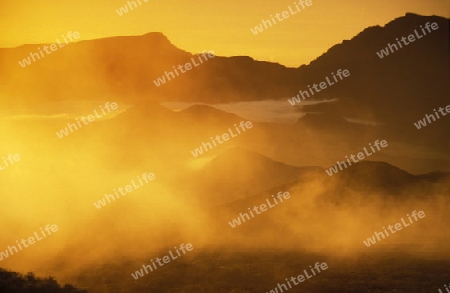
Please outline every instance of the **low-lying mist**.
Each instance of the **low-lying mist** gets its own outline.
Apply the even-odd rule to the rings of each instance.
[[[161,255],[182,243],[192,243],[195,253],[204,249],[223,250],[249,250],[262,253],[268,250],[320,253],[332,257],[357,258],[359,254],[382,249],[404,251],[423,257],[437,256],[448,258],[450,254],[446,247],[450,237],[446,230],[450,224],[448,191],[450,182],[433,183],[413,177],[412,182],[399,184],[400,191],[392,191],[380,181],[376,184],[367,183],[360,174],[375,178],[387,168],[360,168],[348,178],[340,174],[330,177],[322,170],[316,169],[295,172],[295,178],[289,177],[294,167],[272,161],[262,156],[239,152],[239,159],[227,150],[239,147],[246,149],[256,149],[255,143],[268,146],[272,137],[255,126],[255,131],[244,134],[202,157],[215,157],[193,168],[191,150],[213,135],[220,135],[236,122],[224,121],[220,125],[201,122],[183,127],[183,120],[174,123],[172,116],[158,116],[161,121],[153,121],[151,116],[130,110],[113,119],[94,123],[79,129],[61,139],[54,133],[67,125],[67,119],[27,120],[13,123],[2,121],[0,132],[6,141],[0,148],[0,157],[18,153],[22,160],[1,171],[0,181],[2,200],[0,207],[1,221],[5,223],[0,241],[0,250],[16,244],[16,240],[26,239],[46,224],[57,224],[59,231],[1,261],[0,266],[22,272],[33,271],[39,274],[51,274],[59,278],[68,279],[87,269],[104,264],[134,262],[141,265],[142,260]],[[232,229],[228,223],[255,205],[260,205],[279,191],[289,191],[292,198]],[[413,211],[425,211],[426,217],[367,248],[362,242],[384,227],[398,223]],[[155,173],[154,180],[98,209],[93,205],[107,193],[112,194],[114,189],[124,187],[143,173]],[[318,153],[325,152],[326,145],[317,138],[314,142]],[[254,192],[261,186],[270,186],[270,190]],[[396,178],[390,178],[388,185],[397,186]],[[404,173],[398,169],[400,182]],[[220,170],[237,170],[225,174]]]

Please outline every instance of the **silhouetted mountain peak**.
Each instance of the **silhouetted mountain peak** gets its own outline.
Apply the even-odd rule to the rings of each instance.
[[[420,17],[420,15],[410,12],[407,12],[405,15],[405,17]]]
[[[355,190],[366,191],[382,190],[389,194],[396,194],[402,191],[407,186],[417,181],[414,176],[403,170],[386,162],[372,161],[363,161],[353,165],[344,171],[337,174],[336,178],[344,185],[352,186]]]
[[[325,53],[310,63],[310,65],[316,65],[325,61],[336,61],[340,60],[340,63],[346,63],[358,57],[365,57],[362,59],[367,59],[366,53],[362,50],[364,47],[375,52],[387,45],[386,41],[395,41],[395,37],[401,37],[402,35],[411,34],[412,30],[427,22],[438,22],[441,28],[446,22],[448,27],[448,19],[437,16],[424,16],[411,13],[406,13],[405,16],[399,17],[391,21],[384,26],[372,26],[365,29],[350,40],[345,40],[341,43],[333,46]],[[343,61],[341,57],[345,57]]]
[[[149,37],[154,39],[158,39],[170,41],[169,40],[162,32],[151,32],[147,33],[141,36],[145,37]]]
[[[161,46],[169,46],[176,47],[170,40],[167,36],[160,32],[149,32],[151,33],[147,33],[141,36],[145,41],[160,45]]]
[[[302,126],[320,131],[338,131],[336,130],[346,131],[357,130],[363,127],[361,124],[350,122],[344,118],[338,115],[331,113],[309,113],[299,119],[296,124]]]
[[[355,172],[359,172],[363,170],[371,169],[373,172],[383,174],[389,173],[393,173],[395,174],[411,178],[414,176],[407,172],[397,167],[386,162],[378,161],[362,161],[357,164],[354,165],[353,168]],[[357,170],[357,169],[361,169],[362,170]],[[364,172],[367,173],[371,173],[369,172]]]

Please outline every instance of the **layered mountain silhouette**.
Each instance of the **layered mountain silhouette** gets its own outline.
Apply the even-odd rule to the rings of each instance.
[[[308,226],[318,226],[322,222],[326,223],[328,229],[333,225],[323,219],[334,216],[334,209],[347,210],[352,214],[365,207],[371,209],[371,214],[359,215],[358,221],[369,221],[382,220],[383,209],[387,210],[399,206],[405,207],[409,204],[415,208],[425,209],[433,200],[436,207],[450,204],[448,189],[450,185],[450,181],[430,182],[427,177],[435,177],[433,173],[421,175],[412,175],[405,171],[386,163],[368,161],[355,164],[352,169],[345,170],[331,179],[327,176],[323,170],[316,169],[304,170],[303,174],[297,181],[277,186],[249,197],[215,207],[211,211],[211,215],[217,226],[217,233],[223,237],[235,237],[237,232],[242,238],[237,239],[242,242],[249,237],[261,239],[272,240],[277,245],[284,245],[277,241],[277,237],[283,237],[287,243],[291,239],[306,237],[304,240],[310,239],[303,234],[295,235],[294,230],[303,230],[314,238],[313,233]],[[248,209],[263,204],[268,199],[273,203],[271,196],[276,194],[280,191],[289,191],[292,197],[265,212],[240,222],[232,229],[229,223],[232,219],[238,219],[241,212],[249,214]],[[277,230],[277,236],[269,232]]]
[[[89,90],[89,94],[121,94],[124,101],[148,100],[161,101],[173,100],[202,102],[255,100],[285,98],[293,95],[308,84],[321,81],[333,71],[344,67],[351,71],[351,79],[335,85],[317,98],[338,97],[342,102],[325,106],[336,107],[342,112],[357,116],[368,111],[374,114],[376,119],[388,119],[389,114],[401,112],[408,105],[416,105],[415,110],[403,114],[412,118],[421,113],[418,105],[428,108],[440,105],[448,91],[444,77],[448,75],[449,64],[447,35],[448,29],[448,19],[434,16],[430,17],[408,14],[391,22],[384,27],[370,27],[351,40],[335,46],[310,64],[295,68],[288,68],[275,63],[256,61],[248,57],[215,57],[198,68],[178,77],[161,87],[157,88],[152,81],[179,64],[187,63],[194,55],[177,48],[162,33],[151,33],[141,36],[117,37],[79,42],[60,49],[23,68],[17,63],[43,45],[27,45],[9,49],[0,49],[1,76],[7,93],[16,91],[41,94],[40,100],[76,99]],[[403,49],[380,60],[376,53],[398,37],[406,36],[427,22],[438,22],[439,29]],[[51,82],[61,76],[65,77],[63,81]],[[16,78],[10,80],[11,73]]]
[[[433,113],[433,109],[447,106],[450,93],[448,86],[450,75],[450,59],[448,53],[450,49],[448,40],[449,26],[449,19],[433,16],[427,17],[409,13],[402,17],[396,19],[383,27],[377,26],[368,28],[351,40],[330,48],[327,52],[306,66],[300,68],[302,77],[309,81],[320,80],[321,76],[328,75],[331,69],[346,68],[352,73],[344,87],[343,81],[334,86],[332,96],[339,98],[338,102],[306,106],[306,110],[332,113],[336,115],[386,124],[390,130],[390,134],[402,140],[423,144],[430,143],[443,148],[448,148],[449,140],[442,135],[449,125],[450,121],[444,119],[422,129],[419,135],[413,123],[423,119],[425,115]],[[428,22],[438,24],[439,29],[424,36],[420,39],[380,59],[375,53],[386,48],[388,44],[396,44],[396,38],[406,37],[416,30],[420,32],[420,26]],[[316,98],[321,97],[320,92]]]
[[[299,119],[295,124],[299,130],[303,130],[309,133],[318,133],[321,135],[326,135],[346,137],[346,139],[355,139],[355,137],[361,138],[366,133],[382,133],[382,128],[377,126],[354,122],[351,122],[341,116],[331,113],[326,113],[320,112],[318,113],[309,113]]]
[[[206,204],[221,204],[254,195],[291,182],[297,181],[301,175],[322,169],[318,167],[297,167],[278,162],[257,153],[238,147],[233,147],[220,152],[201,168],[185,179],[187,182],[197,182],[194,190]]]
[[[450,168],[448,127],[450,115],[419,130],[412,125],[436,108],[448,105],[450,69],[448,36],[450,20],[434,16],[421,16],[409,13],[385,25],[367,28],[352,39],[336,45],[308,65],[292,68],[243,56],[213,58],[196,68],[157,87],[152,81],[179,64],[184,64],[198,56],[176,47],[162,33],[150,33],[142,36],[116,37],[79,42],[60,49],[23,68],[17,63],[45,45],[28,45],[0,50],[0,107],[20,109],[61,102],[95,101],[95,109],[105,101],[118,102],[123,112],[111,119],[95,121],[60,139],[55,133],[75,121],[73,116],[6,119],[0,120],[0,134],[8,143],[0,148],[2,154],[20,153],[25,159],[3,171],[0,181],[2,188],[10,193],[1,207],[7,216],[20,201],[27,208],[62,219],[75,218],[85,232],[61,243],[71,248],[67,259],[59,259],[55,268],[64,271],[72,258],[79,262],[77,251],[85,255],[87,246],[92,256],[99,252],[113,256],[125,273],[111,267],[102,271],[90,266],[77,282],[105,290],[111,285],[157,291],[166,286],[170,270],[189,285],[207,272],[218,273],[216,283],[220,286],[229,278],[247,283],[252,278],[267,278],[259,268],[274,268],[275,283],[287,274],[280,270],[280,262],[293,261],[285,269],[290,272],[297,270],[297,259],[275,257],[267,262],[262,248],[270,247],[279,252],[286,248],[304,252],[312,259],[311,251],[329,250],[334,257],[340,254],[340,248],[354,245],[366,249],[362,242],[375,230],[395,221],[415,209],[426,209],[427,219],[403,232],[403,237],[391,237],[385,241],[412,243],[433,242],[432,252],[443,250],[450,237],[441,230],[449,225]],[[311,101],[332,100],[327,103],[292,106],[306,114],[294,123],[253,122],[253,128],[197,156],[192,156],[192,151],[246,119],[206,104],[277,99],[285,102],[309,85],[320,82],[338,69],[349,69],[351,76],[311,97]],[[139,266],[131,263],[133,248],[150,259],[158,254],[144,249],[168,245],[179,240],[195,243],[195,254],[206,246],[219,247],[217,260],[209,255],[199,262],[189,255],[147,277],[148,287],[131,281],[129,274]],[[67,285],[63,287],[51,278],[41,279],[31,274],[25,276],[0,269],[0,292],[84,292]],[[157,179],[132,194],[96,211],[91,203],[120,186],[124,186],[145,172],[154,172]],[[389,141],[388,147],[330,177],[325,170],[348,155],[355,154],[377,139]],[[375,54],[397,39],[406,36],[427,22],[438,22],[439,29],[405,47],[382,58]],[[271,209],[232,228],[230,222],[252,207],[261,205],[280,191],[290,193],[291,198]],[[246,246],[258,252],[258,267],[244,259],[228,264],[221,255],[232,254]],[[160,104],[169,101],[200,103],[179,111],[171,111]],[[186,269],[192,264],[202,266],[201,270],[189,270],[193,277],[186,275]],[[203,288],[188,287],[185,292],[200,292]],[[181,292],[182,285],[173,281],[174,291]],[[46,208],[62,209],[60,213],[47,213]],[[250,266],[258,269],[245,276]],[[98,213],[89,219],[90,209]],[[104,272],[111,272],[111,280],[105,277]],[[210,292],[219,292],[215,287],[208,287]],[[86,114],[94,111],[87,105]],[[100,261],[86,257],[83,261]],[[91,236],[97,241],[93,247]]]
[[[75,100],[112,100],[131,105],[145,105],[152,102],[175,101],[208,102],[207,103],[270,99],[286,99],[295,96],[299,90],[306,90],[308,85],[322,81],[333,72],[339,69],[348,69],[352,75],[309,99],[338,99],[334,102],[306,106],[302,109],[308,113],[325,113],[314,122],[311,116],[304,117],[301,123],[310,125],[314,128],[333,129],[339,133],[354,134],[365,130],[352,124],[324,119],[329,116],[371,122],[380,126],[376,131],[387,138],[417,145],[430,146],[445,150],[450,146],[450,137],[443,135],[450,124],[447,116],[417,131],[413,124],[438,108],[447,106],[450,93],[448,86],[450,70],[448,34],[450,20],[435,16],[421,16],[409,13],[381,27],[377,26],[368,28],[350,40],[334,46],[311,63],[297,68],[289,68],[275,63],[256,61],[249,57],[216,57],[205,62],[201,66],[177,77],[158,88],[152,81],[179,64],[184,64],[197,56],[175,47],[162,33],[150,33],[142,36],[116,37],[80,42],[60,49],[23,68],[17,63],[42,45],[28,45],[7,49],[0,49],[0,76],[2,92],[6,97],[20,96],[24,99],[4,98],[0,102],[5,107],[23,107],[50,101]],[[428,22],[438,22],[439,29],[381,59],[375,54],[402,36],[407,36]],[[182,112],[201,115],[201,105]]]

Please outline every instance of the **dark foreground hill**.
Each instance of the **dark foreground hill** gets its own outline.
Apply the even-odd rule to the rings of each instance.
[[[62,286],[55,280],[51,277],[44,278],[40,278],[36,277],[33,273],[29,273],[25,275],[18,273],[5,270],[0,267],[0,292],[9,293],[87,293],[87,291],[78,289],[71,285],[67,284]]]

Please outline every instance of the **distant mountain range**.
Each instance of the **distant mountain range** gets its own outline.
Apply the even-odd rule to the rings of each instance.
[[[74,232],[60,242],[64,250],[52,252],[58,257],[54,272],[72,271],[105,255],[119,262],[129,257],[136,248],[142,255],[182,238],[195,243],[196,251],[200,251],[202,244],[220,247],[221,253],[238,252],[242,247],[299,250],[306,253],[330,250],[334,259],[344,250],[353,245],[366,249],[362,243],[373,231],[395,221],[415,209],[426,209],[427,219],[403,232],[404,237],[392,237],[385,242],[415,244],[430,241],[437,246],[428,252],[444,251],[450,235],[441,232],[450,225],[447,208],[450,204],[450,138],[448,134],[450,115],[418,131],[413,124],[437,107],[446,107],[450,95],[449,18],[408,14],[382,26],[369,27],[353,38],[336,45],[307,65],[291,69],[276,63],[257,61],[247,56],[217,57],[159,87],[152,82],[174,66],[188,62],[194,55],[176,47],[162,33],[150,33],[142,36],[114,37],[71,44],[23,68],[17,63],[45,44],[0,49],[0,109],[26,110],[27,116],[0,117],[0,135],[6,142],[0,146],[0,156],[18,152],[24,159],[1,174],[0,185],[5,197],[0,209],[10,231],[41,214],[83,229],[81,234]],[[200,102],[208,104],[271,99],[285,101],[314,83],[318,83],[338,69],[349,69],[351,76],[308,99],[312,101],[329,100],[325,103],[292,106],[306,114],[293,123],[253,122],[252,129],[196,157],[190,152],[214,136],[221,135],[245,118],[207,105],[193,105],[179,112],[162,107],[161,102]],[[61,138],[55,134],[76,119],[65,115],[65,110],[80,101],[99,102],[117,102],[122,112],[113,118],[95,121]],[[41,292],[50,286],[56,292],[85,292],[67,285],[63,288],[51,278],[41,279],[0,269],[0,292],[23,292],[23,288],[37,286]],[[92,215],[94,200],[143,173],[153,172],[157,178],[152,184]],[[438,22],[439,29],[397,52],[380,59],[376,53],[403,36],[407,36],[426,22]],[[324,170],[377,140],[388,140],[388,147],[330,177]],[[251,207],[262,204],[279,191],[291,193],[289,200],[235,228],[228,224]],[[195,261],[200,269],[190,271],[203,277],[205,270],[236,280],[247,280],[243,270],[230,271],[220,254],[211,268]],[[79,278],[79,282],[109,290],[102,271],[90,266],[88,275],[99,276],[101,281]],[[68,102],[55,117],[45,111],[34,114],[31,109]],[[280,276],[280,257],[269,260],[256,256],[262,267],[273,267]],[[266,277],[258,267],[242,257],[242,266],[258,268],[252,276]],[[186,263],[182,260],[173,265],[175,276],[183,274]],[[135,286],[157,290],[157,278],[148,278],[150,287]],[[18,218],[14,212],[16,207],[33,216]],[[81,114],[91,104],[75,109]],[[124,279],[120,286],[134,287]],[[70,251],[66,258],[59,258],[64,251]],[[215,282],[220,285],[227,279],[218,278]],[[117,269],[112,280],[117,285]]]
[[[193,182],[197,182],[192,188],[192,193],[199,195],[198,198],[204,201],[205,205],[218,204],[229,202],[263,192],[274,187],[297,181],[300,175],[314,171],[321,170],[321,167],[297,167],[278,162],[259,154],[237,147],[233,147],[219,153],[209,162],[192,174],[183,176],[186,183]],[[178,184],[181,185],[180,189],[184,189],[181,179]]]
[[[218,154],[202,168],[190,175],[184,176],[182,180],[177,180],[180,189],[185,190],[183,182],[197,182],[193,190],[207,204],[217,204],[230,202],[234,200],[241,200],[259,194],[266,194],[269,189],[275,193],[275,189],[286,190],[297,185],[301,186],[310,184],[310,182],[319,181],[325,186],[327,202],[342,201],[341,195],[358,194],[376,195],[376,198],[396,198],[401,201],[414,198],[426,198],[434,193],[450,194],[450,172],[434,172],[418,175],[412,175],[401,169],[385,162],[365,161],[355,164],[330,178],[322,167],[296,167],[274,161],[264,156],[239,148],[233,148]],[[351,205],[351,200],[347,203]]]
[[[450,138],[447,134],[450,118],[445,117],[418,131],[413,124],[437,107],[444,107],[448,104],[450,75],[448,31],[449,20],[441,17],[416,15],[409,13],[381,27],[377,26],[368,28],[350,40],[334,46],[311,63],[297,68],[288,68],[275,63],[256,61],[248,57],[215,57],[199,67],[178,77],[161,87],[156,87],[152,81],[174,66],[188,61],[193,55],[177,48],[162,33],[152,33],[141,36],[108,38],[71,44],[24,68],[17,63],[40,45],[28,45],[7,49],[0,49],[0,94],[4,96],[0,101],[3,108],[28,108],[51,101],[108,100],[135,107],[111,120],[91,125],[82,130],[86,135],[97,137],[105,127],[116,129],[110,142],[119,143],[118,137],[123,136],[123,143],[133,141],[138,144],[151,143],[158,137],[155,152],[170,152],[175,162],[181,155],[167,145],[184,145],[187,153],[213,134],[217,135],[244,119],[208,106],[193,106],[177,113],[158,105],[161,101],[229,102],[272,98],[286,100],[306,88],[308,84],[321,81],[338,69],[347,69],[352,73],[348,78],[315,95],[311,99],[335,99],[334,102],[303,106],[302,110],[308,113],[294,124],[260,123],[244,137],[236,139],[239,145],[287,164],[298,166],[318,165],[326,167],[353,151],[376,139],[385,139],[391,143],[387,153],[373,159],[387,161],[410,171],[422,173],[433,170],[450,170]],[[407,35],[426,22],[438,22],[439,29],[393,54],[381,59],[375,54],[397,38]],[[55,132],[71,121],[54,120],[33,122],[16,121],[15,126],[23,125],[27,129],[46,129],[40,126],[53,127]],[[75,135],[64,139],[68,141],[79,140]],[[38,133],[33,130],[31,137]],[[396,143],[395,152],[392,143]]]
[[[372,162],[368,161],[357,164],[351,169],[346,170],[330,179],[323,170],[310,169],[299,176],[297,181],[277,186],[255,195],[211,208],[210,216],[216,225],[216,232],[219,238],[236,237],[236,233],[240,233],[237,242],[244,242],[248,239],[254,238],[271,243],[275,246],[287,244],[293,239],[314,240],[316,229],[320,229],[320,234],[327,230],[332,230],[333,224],[329,220],[336,211],[348,211],[350,217],[358,218],[361,222],[368,221],[372,222],[377,220],[388,221],[382,217],[386,210],[395,209],[401,206],[404,210],[408,206],[421,209],[436,209],[440,207],[444,208],[450,204],[450,173],[439,173],[440,181],[436,183],[436,174],[432,173],[414,176],[398,168],[383,162]],[[291,198],[266,212],[252,217],[234,228],[230,227],[228,222],[238,217],[241,212],[249,214],[248,209],[264,203],[279,191],[290,192]],[[352,215],[365,208],[371,213]],[[303,231],[310,235],[311,239],[297,231]],[[267,231],[277,231],[278,237]],[[285,238],[286,243],[279,241],[279,237]],[[319,227],[323,221],[326,227]],[[340,230],[346,230],[346,227],[339,227]],[[439,219],[439,214],[433,217]],[[449,218],[444,218],[447,223]]]
[[[290,69],[275,63],[256,61],[249,57],[216,57],[158,88],[152,81],[179,64],[187,63],[193,55],[175,47],[162,33],[150,33],[142,36],[116,37],[73,43],[23,68],[17,63],[43,45],[26,45],[15,48],[0,49],[0,93],[6,97],[0,100],[2,107],[27,107],[44,102],[68,100],[114,100],[120,103],[139,105],[151,102],[175,101],[212,103],[270,99],[287,99],[297,94],[299,90],[306,90],[308,85],[322,81],[333,72],[339,69],[349,69],[351,76],[311,97],[310,100],[321,99],[338,99],[334,102],[304,106],[305,112],[324,112],[335,116],[376,123],[388,126],[384,129],[400,140],[446,148],[450,147],[450,138],[442,135],[450,124],[448,119],[444,119],[418,131],[412,124],[439,107],[444,107],[448,104],[450,75],[449,19],[435,16],[421,16],[409,13],[383,26],[369,27],[353,38],[336,45],[308,65]],[[381,60],[376,53],[403,36],[407,36],[427,22],[438,22],[439,29]]]
[[[381,27],[377,26],[368,28],[350,40],[334,46],[308,65],[304,65],[299,68],[289,68],[275,63],[256,61],[249,57],[217,57],[158,88],[152,81],[179,64],[187,63],[193,55],[175,47],[162,33],[151,33],[141,36],[116,37],[79,42],[63,48],[23,68],[17,63],[44,45],[26,45],[15,48],[0,49],[0,77],[2,81],[2,91],[8,94],[37,94],[39,100],[56,100],[79,99],[87,94],[92,100],[108,93],[114,94],[124,102],[136,102],[141,100],[166,101],[226,102],[247,100],[284,99],[295,94],[309,84],[323,80],[325,76],[338,69],[350,69],[351,78],[328,89],[315,98],[338,97],[342,102],[327,107],[334,107],[343,113],[358,116],[368,111],[380,119],[386,119],[412,105],[416,106],[414,111],[403,114],[412,118],[418,111],[441,105],[448,93],[447,80],[449,67],[448,18],[421,16],[409,13]],[[407,36],[425,22],[438,22],[439,29],[398,52],[380,60],[376,53],[394,41],[396,37]]]

